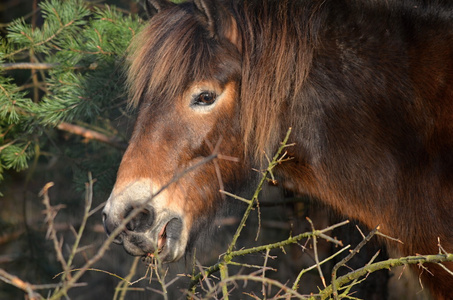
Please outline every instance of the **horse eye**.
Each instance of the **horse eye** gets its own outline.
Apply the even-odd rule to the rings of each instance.
[[[195,99],[194,104],[199,105],[210,105],[214,103],[216,99],[217,95],[215,93],[211,92],[203,92],[196,96]]]

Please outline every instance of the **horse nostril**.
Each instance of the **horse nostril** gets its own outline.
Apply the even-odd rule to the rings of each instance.
[[[154,217],[153,212],[147,209],[145,209],[139,213],[130,221],[126,224],[126,229],[130,231],[140,232],[144,232],[148,230],[152,225],[154,220]],[[130,209],[126,215],[126,218],[133,210],[134,209]]]
[[[135,225],[136,222],[133,220],[130,221],[130,222],[126,224],[126,229],[130,231],[134,231],[136,227],[136,223]]]
[[[107,235],[110,235],[112,230],[112,225],[108,224],[107,215],[104,211],[102,214],[102,218],[104,229]]]
[[[108,215],[104,212],[103,211],[102,216],[104,227],[104,229],[107,235],[110,236],[112,232],[116,229],[116,225],[113,223],[111,221],[108,217]],[[118,244],[122,244],[122,237],[117,235],[113,241],[113,243]]]

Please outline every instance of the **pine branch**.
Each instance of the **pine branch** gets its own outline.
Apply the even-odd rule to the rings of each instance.
[[[57,39],[61,36],[70,32],[74,34],[74,30],[85,24],[84,17],[88,16],[90,12],[84,4],[84,3],[78,0],[63,2],[59,2],[50,0],[40,4],[45,22],[41,29],[35,28],[31,25],[26,24],[23,18],[17,20],[11,23],[9,27],[9,32],[8,37],[11,41],[15,41],[20,48],[10,51],[2,56],[5,59],[9,59],[22,52],[34,49],[41,49],[36,52],[47,52],[46,47],[58,44]]]

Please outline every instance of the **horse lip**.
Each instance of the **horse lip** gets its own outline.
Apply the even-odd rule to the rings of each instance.
[[[178,252],[179,250],[178,243],[180,242],[182,227],[182,219],[178,217],[174,217],[166,222],[162,222],[165,224],[161,228],[157,238],[157,252],[161,260],[165,262],[171,262],[179,259],[182,254]],[[153,253],[147,253],[146,256],[151,257],[155,254]]]
[[[129,255],[136,256],[141,256],[145,255],[148,251],[144,249],[151,249],[152,246],[150,245],[149,240],[143,237],[143,233],[139,235],[129,235],[124,239],[123,246],[125,250]]]
[[[159,231],[157,247],[158,249],[158,253],[160,253],[165,245],[166,239],[166,229],[169,222],[167,222],[162,228],[160,232]]]
[[[115,244],[120,245],[124,244],[123,243],[123,241],[122,234],[121,234],[117,236],[116,236],[112,242]]]

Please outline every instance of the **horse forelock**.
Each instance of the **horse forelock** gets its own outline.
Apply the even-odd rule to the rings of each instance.
[[[187,46],[188,32],[194,24],[189,24],[176,30],[177,24],[175,21],[184,17],[184,15],[180,10],[172,9],[173,13],[173,18],[164,18],[164,14],[160,13],[153,17],[150,22],[139,34],[131,44],[128,57],[130,62],[128,73],[129,99],[129,104],[133,106],[138,106],[147,95],[153,94],[154,101],[161,99],[164,94],[168,98],[178,94],[178,93],[187,82],[189,63],[184,51]],[[170,39],[169,36],[177,36],[178,44],[175,43],[176,38]]]
[[[206,80],[215,79],[223,84],[229,81],[240,72],[239,58],[232,55],[231,51],[225,51],[215,39],[209,37],[208,30],[194,13],[189,2],[153,16],[150,22],[136,37],[130,47],[128,56],[130,64],[128,69],[129,105],[137,106],[145,99],[152,98],[153,105],[159,105],[160,101],[171,99],[183,94],[190,84]]]

